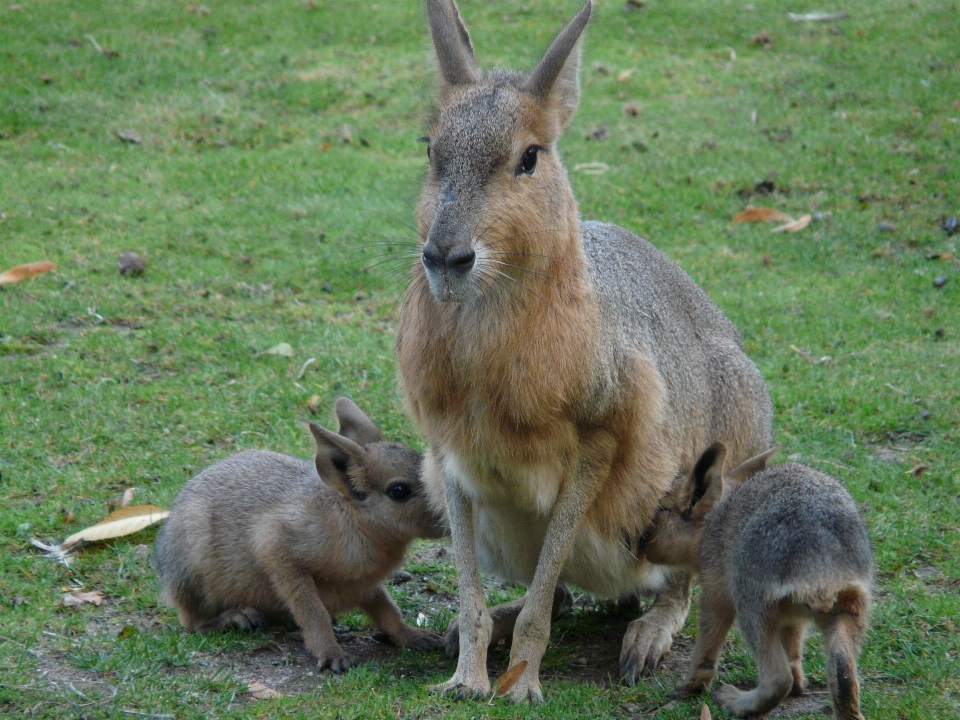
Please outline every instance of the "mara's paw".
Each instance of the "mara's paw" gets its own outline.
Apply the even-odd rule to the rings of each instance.
[[[329,670],[337,674],[341,674],[347,671],[351,664],[350,658],[343,651],[338,649],[338,651],[326,653],[323,657],[318,657],[317,666],[319,670]]]
[[[622,679],[629,684],[634,684],[640,676],[651,673],[670,652],[673,636],[669,629],[661,626],[652,618],[643,617],[630,623],[623,639],[620,657],[620,671]]]
[[[487,697],[490,692],[489,679],[484,672],[483,677],[467,678],[458,672],[447,682],[428,687],[429,691],[456,700]]]
[[[514,703],[521,703],[528,702],[534,706],[543,702],[543,695],[539,681],[537,668],[532,670],[528,667],[515,682],[506,689],[499,688],[497,693]],[[509,669],[504,677],[510,673]],[[504,682],[502,676],[500,683]]]

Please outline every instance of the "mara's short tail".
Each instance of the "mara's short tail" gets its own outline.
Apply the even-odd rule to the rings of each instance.
[[[859,588],[852,588],[839,594],[827,627],[823,628],[826,637],[827,663],[827,679],[834,707],[834,715],[837,720],[864,720],[860,710],[860,690],[857,671],[857,659],[861,642],[866,631],[870,597]]]

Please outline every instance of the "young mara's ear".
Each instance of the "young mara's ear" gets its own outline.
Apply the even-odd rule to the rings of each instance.
[[[369,417],[354,403],[346,397],[339,397],[335,404],[335,411],[339,424],[338,434],[364,446],[381,441],[382,437],[378,429]]]
[[[480,78],[480,71],[475,62],[473,47],[467,30],[460,17],[459,12],[454,0],[427,0],[426,4],[431,33],[438,61],[440,76],[439,81],[441,96],[445,95],[452,86],[473,84]]]
[[[556,113],[561,128],[565,126],[575,110],[579,100],[579,67],[580,47],[579,38],[590,16],[593,0],[588,0],[586,5],[555,39],[543,58],[531,74],[524,87],[541,105]]]
[[[325,483],[346,498],[351,499],[362,500],[366,498],[366,493],[356,487],[351,477],[351,468],[363,467],[367,453],[360,445],[348,438],[330,431],[312,422],[308,422],[309,428],[314,437],[317,447],[315,461],[318,474]]]
[[[706,449],[698,460],[693,471],[692,477],[694,488],[690,509],[692,514],[701,517],[710,511],[722,498],[724,494],[724,476],[722,471],[726,455],[726,446],[720,442],[716,442]]]
[[[779,450],[779,446],[774,446],[768,450],[747,460],[728,473],[725,473],[724,477],[726,481],[734,486],[738,486],[744,482],[755,473],[759,472],[765,468],[770,457]]]

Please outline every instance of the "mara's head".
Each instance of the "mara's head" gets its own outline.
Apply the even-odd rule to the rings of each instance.
[[[333,432],[314,423],[308,423],[317,445],[315,461],[319,477],[356,510],[358,522],[367,526],[370,532],[406,540],[418,537],[441,538],[447,529],[445,516],[432,508],[421,480],[422,455],[405,445],[384,441],[376,425],[349,399],[342,397],[336,401],[335,410],[339,425],[338,432]]]
[[[726,448],[722,442],[716,442],[703,452],[689,476],[680,476],[662,501],[656,517],[643,538],[643,551],[647,559],[653,563],[679,567],[696,568],[699,561],[699,551],[708,516],[717,505],[751,476],[765,468],[768,460],[777,451],[775,447],[749,459],[732,469],[725,468]]]
[[[421,264],[433,296],[442,302],[468,302],[490,291],[521,295],[532,279],[547,275],[551,261],[559,261],[579,232],[576,206],[565,170],[556,151],[556,142],[575,109],[579,98],[579,38],[591,12],[590,1],[557,37],[537,66],[528,74],[496,69],[484,74],[476,63],[470,38],[453,0],[426,0],[427,11],[438,64],[436,109],[426,137],[429,167],[419,205],[419,231],[423,243]]]

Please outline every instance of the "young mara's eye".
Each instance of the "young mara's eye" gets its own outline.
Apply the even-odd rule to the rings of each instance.
[[[413,493],[412,488],[408,485],[402,483],[398,483],[389,487],[384,493],[392,500],[396,502],[402,502],[407,500]]]
[[[536,167],[538,155],[539,151],[543,148],[534,145],[527,148],[524,153],[521,159],[519,168],[520,172],[528,175],[532,175]]]

